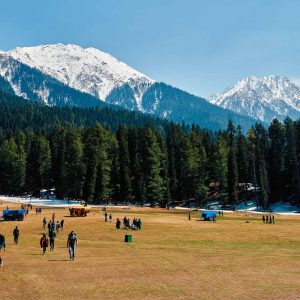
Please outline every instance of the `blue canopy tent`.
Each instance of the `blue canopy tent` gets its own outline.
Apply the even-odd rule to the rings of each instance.
[[[23,221],[25,214],[25,210],[22,209],[16,210],[7,209],[3,211],[3,213],[2,218],[6,221]]]
[[[216,220],[217,214],[217,212],[215,211],[202,211],[200,217],[202,220],[207,221],[212,221]]]

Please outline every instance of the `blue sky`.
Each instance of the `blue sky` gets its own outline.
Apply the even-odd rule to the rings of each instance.
[[[261,76],[273,74],[286,75],[300,84],[300,17],[300,0],[205,0],[81,0],[37,0],[15,1],[1,1],[0,34],[0,49],[5,51],[20,46],[27,46],[54,43],[72,43],[87,47],[92,46],[109,53],[156,80],[165,82],[184,89],[197,95],[206,97],[227,87],[242,78],[251,75]]]

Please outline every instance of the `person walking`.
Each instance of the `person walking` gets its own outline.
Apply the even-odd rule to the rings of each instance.
[[[3,248],[5,252],[6,248],[6,244],[4,235],[0,234],[0,252],[2,249]]]
[[[60,229],[60,225],[59,221],[57,221],[56,226],[56,233],[58,234]]]
[[[77,239],[77,237],[74,231],[71,231],[71,232],[68,237],[67,244],[67,246],[69,250],[69,256],[70,260],[73,260],[74,262],[75,256],[75,250],[78,244]]]
[[[111,224],[112,221],[112,214],[110,213],[109,216],[109,220]]]
[[[267,225],[268,221],[268,215],[266,215],[266,220],[265,222]]]
[[[48,247],[48,242],[49,242],[47,237],[45,233],[44,232],[40,240],[40,247],[41,247],[43,251],[43,255],[45,255],[47,247]]]
[[[55,239],[56,235],[55,231],[53,231],[51,230],[49,234],[50,244],[50,251],[54,251],[55,243]]]
[[[117,218],[116,223],[116,229],[120,229],[121,225],[121,220],[120,222],[119,218]]]
[[[51,229],[52,231],[52,221],[50,220],[47,226],[48,228],[48,234],[49,236]]]
[[[47,222],[46,217],[44,217],[43,220],[43,229],[45,230]]]
[[[64,219],[62,219],[60,223],[60,227],[62,231],[63,230],[64,224]]]
[[[108,215],[106,211],[105,212],[104,216],[105,218],[105,222],[107,222],[107,219]]]
[[[18,227],[17,225],[13,231],[14,243],[15,244],[17,245],[18,244],[18,240],[19,238],[20,232],[18,228]]]

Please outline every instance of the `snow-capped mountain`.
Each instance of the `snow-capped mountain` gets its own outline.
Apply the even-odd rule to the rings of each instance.
[[[17,48],[7,52],[0,52],[0,77],[3,76],[2,86],[6,85],[6,90],[12,90],[15,94],[31,101],[41,102],[51,106],[63,106],[67,105],[80,107],[107,106],[119,107],[151,114],[180,123],[184,121],[187,125],[194,123],[206,128],[217,130],[226,128],[229,119],[246,129],[254,123],[254,119],[240,115],[212,104],[206,100],[161,82],[157,82],[108,54],[93,48],[84,48],[74,45],[57,44],[32,47]]]
[[[282,120],[287,116],[295,119],[300,117],[300,88],[297,86],[286,77],[282,77],[277,75],[272,75],[259,78],[252,76],[242,80],[232,87],[227,89],[222,93],[211,97],[210,100],[212,103],[224,108],[229,109],[240,114],[248,116],[267,122],[272,121],[275,117]]]
[[[145,91],[154,81],[145,75],[135,70],[109,54],[93,48],[85,48],[75,45],[52,44],[54,45],[44,45],[33,47],[16,48],[6,53],[9,56],[52,77],[68,86],[78,90],[92,95],[100,99],[105,101],[112,90],[125,84],[127,84],[133,89],[137,107],[141,109],[140,104],[140,100]]]

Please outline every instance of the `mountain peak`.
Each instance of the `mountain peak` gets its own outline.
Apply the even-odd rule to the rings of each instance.
[[[274,118],[284,119],[288,115],[293,118],[297,118],[300,117],[300,88],[290,81],[288,77],[277,75],[272,75],[263,77],[249,76],[239,81],[233,86],[225,90],[225,91],[210,98],[210,101],[215,104],[224,108],[230,109],[241,114],[253,117],[260,120],[269,122]]]
[[[154,81],[147,76],[115,58],[109,54],[94,48],[83,48],[77,45],[71,44],[63,44],[60,43],[56,44],[41,45],[32,47],[19,47],[6,52],[11,57],[27,65],[55,78],[65,84],[80,91],[88,93],[101,99],[105,100],[112,90],[126,83],[136,87],[141,81],[143,85],[151,85]],[[143,89],[136,88],[141,94]]]

